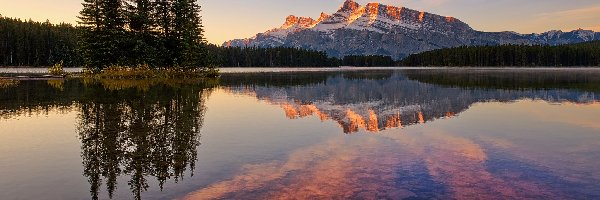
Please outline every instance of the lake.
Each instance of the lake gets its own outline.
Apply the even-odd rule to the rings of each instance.
[[[600,69],[394,69],[272,71],[250,70],[230,71],[217,80],[183,84],[140,81],[94,81],[78,79],[0,83],[0,199],[331,199],[600,199]]]

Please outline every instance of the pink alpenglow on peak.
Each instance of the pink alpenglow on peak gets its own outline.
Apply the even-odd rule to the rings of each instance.
[[[337,11],[340,12],[353,12],[359,9],[361,5],[351,0],[346,0],[348,1],[345,1],[341,8]]]
[[[412,54],[436,49],[463,46],[517,44],[534,44],[557,45],[596,40],[600,40],[600,34],[593,31],[580,30],[568,32],[555,31],[538,34],[521,34],[513,32],[485,32],[474,30],[467,24],[456,18],[449,16],[444,16],[402,7],[385,5],[380,3],[369,3],[363,6],[352,0],[346,0],[337,11],[331,14],[321,13],[317,20],[309,17],[298,17],[292,15],[286,18],[285,22],[282,26],[257,35],[248,39],[239,39],[226,42],[223,45],[242,47],[252,46],[261,47],[276,47],[283,46],[301,48],[326,52],[330,56],[340,57],[359,54],[366,55],[384,55],[399,59],[404,58]]]
[[[320,15],[319,19],[315,22],[318,23],[319,23],[329,18],[330,17],[332,16],[326,13],[322,12]]]
[[[297,17],[293,15],[291,15],[286,18],[286,22],[282,25],[281,29],[286,29],[290,28],[294,26],[298,26],[300,28],[309,28],[315,25],[315,20],[309,17]]]

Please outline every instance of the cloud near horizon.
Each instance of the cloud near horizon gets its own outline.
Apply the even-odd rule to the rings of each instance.
[[[580,19],[599,19],[600,13],[600,4],[599,6],[589,7],[584,7],[575,9],[571,9],[554,12],[544,13],[539,14],[540,17],[545,18],[559,18]]]

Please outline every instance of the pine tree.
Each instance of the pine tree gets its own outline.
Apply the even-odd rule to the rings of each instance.
[[[82,0],[85,2],[83,3],[82,4],[83,8],[80,12],[80,16],[78,18],[80,19],[79,24],[88,29],[95,30],[101,29],[100,28],[101,19],[100,8],[100,4],[101,0]]]
[[[130,49],[129,58],[130,65],[143,64],[148,64],[154,66],[158,66],[158,51],[157,49],[160,44],[158,40],[156,32],[152,29],[155,27],[156,23],[153,17],[154,15],[154,10],[150,0],[129,0],[127,7],[127,14],[129,31],[130,31],[126,46]]]
[[[84,0],[82,11],[80,13],[80,25],[85,29],[81,35],[82,56],[84,57],[85,63],[91,69],[99,70],[112,65],[123,64],[126,59],[125,56],[127,53],[124,43],[125,26],[126,22],[124,4],[122,0]]]
[[[203,28],[200,16],[200,6],[193,0],[175,0],[173,6],[174,26],[173,28],[176,47],[174,55],[175,59],[174,64],[175,64],[181,67],[191,69],[191,68],[204,67],[207,65],[206,61],[208,57],[206,51],[205,42],[203,34]]]
[[[128,0],[131,2],[127,4],[129,28],[133,33],[150,33],[155,24],[153,18],[153,8],[150,0]]]
[[[82,37],[82,45],[85,51],[83,52],[87,65],[98,70],[111,65],[130,65],[147,64],[158,67],[172,67],[177,66],[188,69],[193,69],[199,67],[206,67],[208,63],[208,58],[200,13],[200,6],[193,0],[84,0],[84,8],[81,12],[81,24],[86,30]]]
[[[80,43],[82,56],[84,59],[84,63],[90,67],[93,66],[100,66],[102,61],[98,60],[101,56],[96,49],[100,46],[99,42],[96,37],[96,33],[100,31],[101,25],[101,21],[100,4],[101,0],[84,0],[83,8],[80,12],[79,23],[84,30],[80,36]]]

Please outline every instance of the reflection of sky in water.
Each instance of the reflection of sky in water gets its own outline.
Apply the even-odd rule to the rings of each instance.
[[[185,109],[190,100],[203,102],[188,114],[200,112],[201,121],[195,166],[183,179],[166,181],[162,190],[152,172],[147,173],[148,190],[142,193],[143,199],[200,199],[221,198],[286,199],[293,198],[308,199],[333,197],[366,199],[414,197],[432,199],[514,199],[523,198],[546,199],[600,199],[600,136],[600,105],[592,92],[566,89],[467,89],[423,83],[395,75],[369,79],[332,76],[320,82],[288,86],[230,84],[211,90],[189,90],[200,95],[187,96],[170,90],[149,90],[149,93],[171,92],[172,98],[161,99],[168,94],[154,96],[144,93],[109,95],[92,94],[110,98],[87,103],[87,96],[80,97],[77,84],[67,82],[60,88],[75,95],[57,98],[67,101],[48,100],[27,102],[30,94],[15,97],[24,105],[0,97],[1,114],[0,128],[0,199],[88,199],[90,188],[87,177],[83,176],[81,137],[76,136],[82,124],[94,131],[93,123],[82,123],[81,119],[94,120],[81,112],[100,109],[107,117],[104,123],[111,122],[111,108],[121,113],[127,122],[138,122],[148,117],[145,109],[155,109],[163,115],[164,107],[180,105]],[[113,199],[131,199],[130,173],[119,176]],[[139,95],[168,103],[141,105]],[[108,199],[104,182],[100,189],[100,199]],[[111,98],[121,99],[120,107],[112,107]],[[149,124],[156,125],[165,121],[154,116]]]
[[[600,194],[596,189],[600,182],[597,172],[600,136],[598,127],[588,126],[600,118],[600,108],[597,104],[581,105],[567,103],[554,105],[541,101],[527,101],[508,103],[487,103],[477,104],[456,118],[440,120],[423,125],[415,125],[400,129],[385,130],[377,134],[361,134],[350,136],[334,136],[315,144],[292,151],[285,158],[244,165],[237,174],[227,179],[216,182],[187,196],[191,199],[252,197],[264,199],[297,197],[310,198],[342,197],[347,198],[376,197],[409,197],[470,199],[475,198],[493,199],[504,198],[597,198]],[[315,124],[306,131],[317,131],[321,125]],[[307,120],[317,123],[321,120],[316,116]],[[280,110],[279,115],[284,116],[287,112]],[[579,113],[564,116],[563,113]]]

